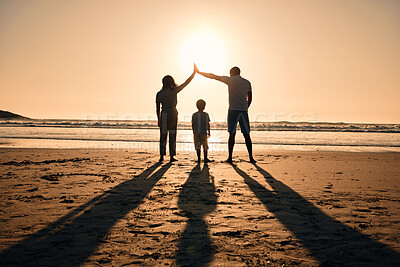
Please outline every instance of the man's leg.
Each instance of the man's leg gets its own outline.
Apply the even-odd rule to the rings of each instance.
[[[236,129],[238,121],[238,116],[239,112],[238,111],[230,110],[228,112],[227,122],[228,120],[228,130],[229,134],[228,145],[228,151],[229,155],[227,161],[228,163],[232,163],[233,149],[234,149],[235,141]]]
[[[232,162],[233,148],[234,150],[235,140],[235,136],[236,132],[230,132],[229,135],[228,144],[228,148],[229,156],[227,160],[227,162],[231,163]]]
[[[251,163],[256,163],[256,162],[253,157],[252,150],[252,142],[250,136],[250,134],[243,134],[243,135],[245,139],[246,146],[249,154],[249,158]]]
[[[245,139],[245,143],[248,151],[249,157],[251,163],[256,163],[256,162],[253,157],[252,150],[252,142],[250,136],[250,124],[248,114],[247,112],[241,112],[239,116],[239,122],[241,129],[243,135]]]

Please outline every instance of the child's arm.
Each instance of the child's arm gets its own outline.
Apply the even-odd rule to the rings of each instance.
[[[207,122],[207,130],[208,136],[209,138],[211,134],[210,133],[210,120],[207,114],[208,119]]]
[[[195,116],[193,113],[192,117],[192,121],[191,121],[193,134],[195,131],[195,125],[194,127],[195,123],[195,119],[194,116]]]

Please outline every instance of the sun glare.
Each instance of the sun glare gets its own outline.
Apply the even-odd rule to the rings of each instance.
[[[209,32],[199,32],[188,37],[183,44],[180,50],[180,63],[183,71],[188,72],[188,70],[192,70],[193,63],[196,63],[200,71],[210,72],[221,73],[225,71],[227,62],[227,56],[226,49],[224,45],[222,40],[216,35]]]

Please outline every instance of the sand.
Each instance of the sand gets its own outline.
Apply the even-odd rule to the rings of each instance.
[[[394,266],[400,264],[400,163],[400,153],[379,153],[260,151],[255,152],[256,165],[250,164],[244,152],[235,153],[235,166],[224,163],[226,152],[211,152],[210,156],[215,162],[196,165],[194,152],[180,152],[176,163],[158,163],[157,152],[135,150],[67,149],[0,149],[0,265],[59,266],[97,265],[120,266],[133,265],[156,266],[204,266],[343,266]]]

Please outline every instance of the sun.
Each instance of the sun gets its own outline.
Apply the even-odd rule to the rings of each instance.
[[[193,63],[196,63],[200,71],[208,72],[221,73],[225,71],[227,62],[227,54],[225,46],[222,40],[216,35],[210,32],[202,31],[189,36],[184,42],[180,50],[180,64],[183,69],[183,71],[187,72],[193,68]]]

